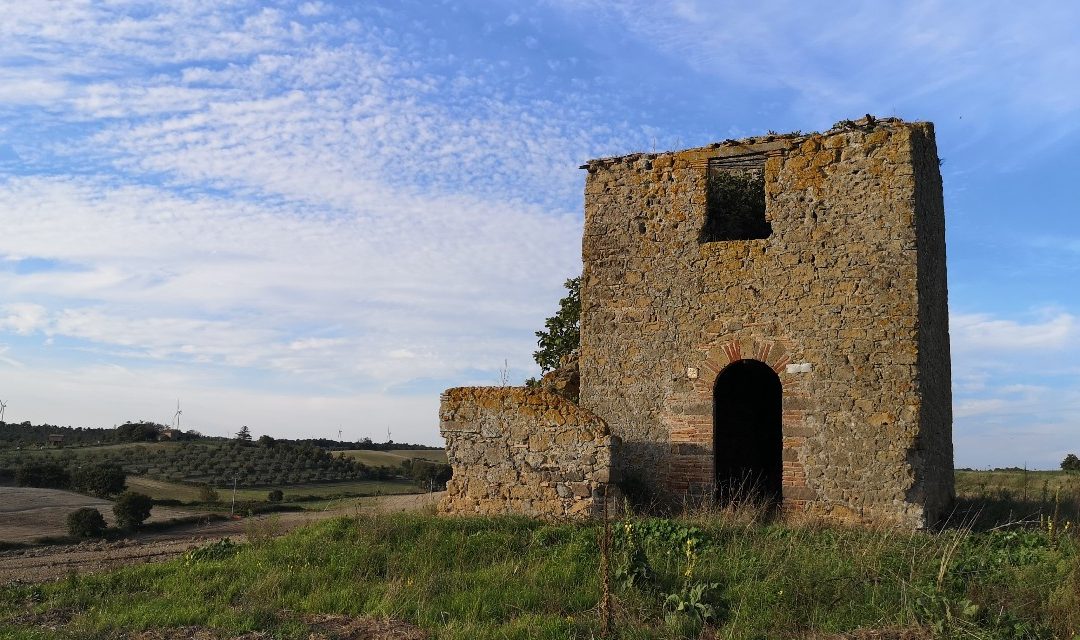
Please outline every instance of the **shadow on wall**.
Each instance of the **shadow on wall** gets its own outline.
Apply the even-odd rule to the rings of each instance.
[[[623,441],[613,454],[616,484],[634,512],[660,515],[749,506],[757,511],[772,512],[780,505],[771,485],[760,478],[750,476],[718,484],[715,480],[691,482],[683,493],[670,491],[668,482],[658,481],[657,476],[671,468],[672,449],[670,444],[646,441],[628,442]],[[695,465],[711,468],[713,452],[707,447],[689,444],[677,445],[677,456],[697,458]]]

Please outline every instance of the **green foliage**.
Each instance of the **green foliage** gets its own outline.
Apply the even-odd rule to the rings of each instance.
[[[97,509],[88,507],[86,508],[81,508],[68,514],[66,522],[68,533],[73,536],[80,537],[100,537],[106,528],[106,523],[102,515]]]
[[[569,293],[559,301],[559,308],[555,314],[545,320],[545,329],[536,333],[539,349],[532,354],[544,373],[557,368],[562,357],[570,353],[580,345],[580,317],[581,307],[580,292],[581,276],[568,280],[563,284]]]
[[[707,183],[706,222],[699,235],[699,242],[755,239],[766,238],[772,231],[765,217],[764,175],[760,172],[745,173],[720,170],[710,170]]]
[[[134,423],[128,422],[116,428],[116,439],[125,442],[131,442],[152,441],[157,440],[161,432],[165,427],[159,424],[150,422],[138,422]]]
[[[206,503],[216,503],[219,499],[219,493],[213,486],[208,483],[201,483],[198,485],[199,495],[199,501]]]
[[[235,435],[236,440],[242,443],[249,443],[253,440],[249,429],[247,425],[243,425],[242,427]]]
[[[34,445],[43,446],[47,444],[49,435],[64,435],[64,446],[83,445],[114,441],[116,436],[116,429],[88,428],[80,427],[76,428],[47,424],[34,425],[28,421],[17,424],[0,421],[0,449],[23,447]]]
[[[270,491],[267,496],[267,501],[275,503],[283,501],[283,493],[280,489],[276,489]]]
[[[49,461],[37,460],[31,460],[23,463],[15,471],[14,478],[16,485],[20,487],[29,487],[63,489],[68,489],[71,485],[71,476],[66,467],[61,464]]]
[[[219,562],[233,556],[240,550],[240,546],[233,542],[227,537],[197,548],[192,550],[184,554],[184,565],[190,565],[208,562]]]
[[[61,470],[106,463],[118,464],[128,475],[146,476],[155,480],[184,483],[197,486],[204,483],[220,487],[231,487],[235,476],[239,488],[271,487],[280,485],[343,482],[390,479],[397,475],[396,456],[394,467],[370,467],[357,460],[334,456],[330,452],[309,444],[298,445],[280,441],[273,447],[254,447],[232,440],[221,442],[167,442],[95,448],[87,448],[28,452],[22,451],[0,451],[0,468],[9,465],[46,463],[58,466]]]
[[[116,500],[113,507],[113,511],[118,527],[129,529],[138,528],[150,515],[154,500],[144,494],[125,490]]]
[[[431,487],[437,490],[445,489],[446,484],[452,476],[452,469],[449,464],[419,459],[412,459],[402,462],[402,468],[406,475],[418,485],[425,489]]]
[[[618,585],[625,591],[633,589],[657,595],[662,603],[667,626],[683,635],[697,636],[703,626],[717,619],[720,582],[699,581],[696,571],[700,550],[708,543],[704,530],[670,519],[651,518],[642,520],[627,519],[615,526],[616,558],[614,577]],[[653,568],[648,554],[659,555],[666,568],[674,566],[681,549],[683,563],[676,578],[663,579],[664,572]]]
[[[1061,469],[1065,471],[1080,471],[1080,459],[1075,454],[1069,453],[1060,464]]]
[[[276,440],[271,436],[264,434],[258,438],[257,443],[261,446],[269,448],[275,446]]]
[[[112,462],[81,465],[72,475],[72,488],[78,492],[103,498],[122,493],[126,487],[126,473],[120,465]]]

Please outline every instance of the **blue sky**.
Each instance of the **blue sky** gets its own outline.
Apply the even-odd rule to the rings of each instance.
[[[1069,3],[943,2],[602,2],[555,0],[529,5],[507,2],[94,2],[32,3],[0,0],[0,392],[9,419],[102,427],[139,418],[168,422],[179,396],[185,426],[224,435],[247,423],[256,434],[365,437],[437,442],[437,393],[448,385],[497,383],[505,361],[514,380],[533,374],[534,332],[554,309],[564,280],[580,271],[582,161],[597,156],[686,147],[771,131],[818,130],[865,113],[936,122],[947,214],[957,465],[1054,467],[1070,450],[1080,453],[1080,213],[1075,195],[1080,137],[1080,10]]]

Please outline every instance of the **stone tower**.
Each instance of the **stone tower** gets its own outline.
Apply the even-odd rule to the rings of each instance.
[[[603,419],[621,443],[613,452],[616,473],[670,499],[750,490],[779,500],[785,508],[805,510],[835,518],[916,527],[927,526],[946,514],[954,495],[950,364],[942,187],[932,124],[865,118],[819,134],[772,135],[682,151],[593,160],[586,164],[580,367],[582,407]]]

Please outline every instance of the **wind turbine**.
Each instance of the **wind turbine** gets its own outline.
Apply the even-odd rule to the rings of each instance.
[[[5,410],[7,405],[2,401],[0,401],[0,422],[2,422],[3,421],[4,411]]]
[[[178,431],[180,428],[180,419],[182,412],[180,408],[180,402],[178,398],[177,403],[177,409],[173,417],[176,427],[175,427]]]

